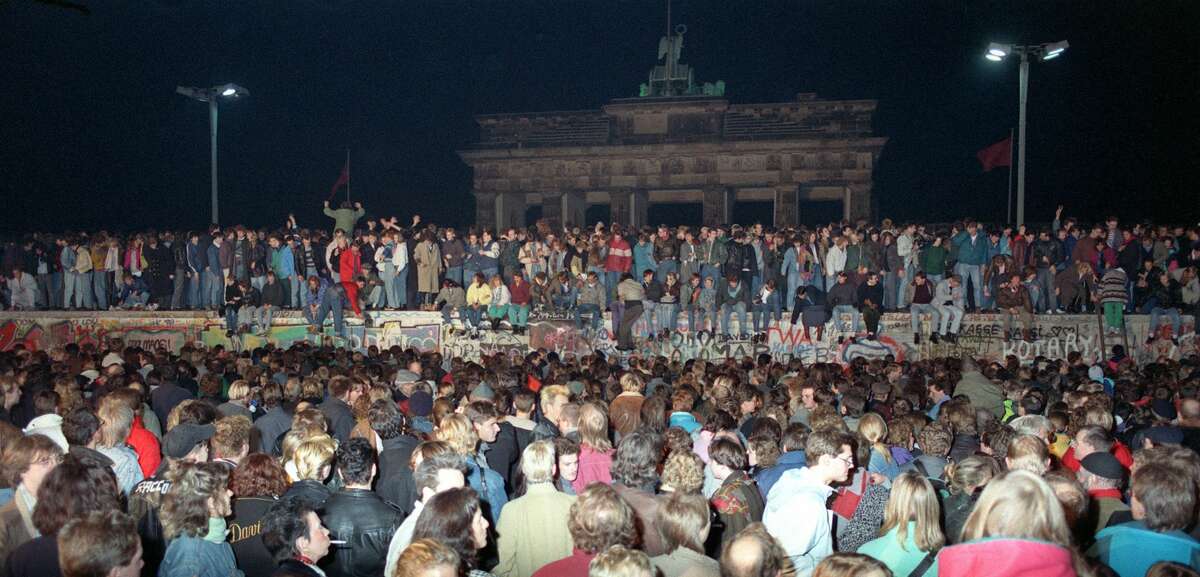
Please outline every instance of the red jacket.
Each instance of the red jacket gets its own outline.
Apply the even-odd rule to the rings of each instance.
[[[938,554],[938,577],[1076,577],[1071,551],[1055,544],[1031,540],[1000,538],[973,541],[945,548]]]
[[[608,246],[608,252],[605,263],[605,270],[609,272],[627,272],[631,269],[632,263],[632,252],[629,243],[622,237],[614,235],[609,241]]]
[[[145,478],[150,478],[155,474],[161,462],[161,453],[159,440],[144,427],[141,415],[135,416],[131,430],[125,442],[137,453],[139,465]]]
[[[510,300],[511,304],[520,305],[528,305],[530,302],[530,284],[523,280],[519,283],[514,280],[508,287],[510,294]]]
[[[1128,447],[1116,439],[1110,452],[1119,461],[1126,471],[1130,470],[1133,462],[1131,452]],[[1064,467],[1073,472],[1078,472],[1081,466],[1079,461],[1074,454],[1074,448],[1070,447],[1064,454],[1061,461]]]
[[[348,249],[341,252],[339,259],[339,278],[343,283],[348,282],[353,282],[355,278],[361,275],[361,253],[356,253],[352,250]]]

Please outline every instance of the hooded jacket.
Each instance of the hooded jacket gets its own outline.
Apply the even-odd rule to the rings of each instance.
[[[1146,574],[1151,565],[1159,561],[1172,561],[1195,569],[1200,566],[1200,543],[1183,531],[1158,532],[1150,530],[1140,520],[1105,528],[1097,534],[1095,543],[1086,554],[1109,566],[1120,577],[1140,577]]]

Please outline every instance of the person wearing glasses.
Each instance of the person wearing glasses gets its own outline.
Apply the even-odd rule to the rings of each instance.
[[[779,541],[794,564],[797,576],[808,577],[819,562],[834,552],[829,517],[826,503],[833,490],[832,485],[846,481],[854,466],[852,439],[846,434],[837,431],[821,430],[810,435],[805,447],[808,466],[785,472],[773,486],[768,494],[762,519],[769,533]]]

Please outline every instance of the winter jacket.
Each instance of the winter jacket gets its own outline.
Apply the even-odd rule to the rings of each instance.
[[[965,306],[964,296],[962,286],[954,287],[950,286],[950,279],[947,278],[940,281],[935,288],[933,304],[936,306],[951,304],[961,308]]]
[[[277,280],[276,282],[264,284],[261,290],[261,299],[262,305],[271,305],[277,308],[284,307],[287,303],[287,296],[284,291],[282,283]]]
[[[402,513],[379,497],[374,491],[363,489],[343,489],[332,495],[326,502],[322,521],[329,530],[331,539],[344,540],[353,547],[331,548],[329,558],[323,562],[328,577],[364,577],[378,575],[383,570],[390,539],[403,520]]]
[[[590,284],[585,282],[579,289],[578,304],[593,304],[603,309],[606,305],[606,297],[604,288],[600,283]]]
[[[578,474],[575,480],[570,483],[578,495],[589,485],[596,482],[608,485],[612,485],[611,469],[615,450],[599,451],[587,445],[581,445],[578,460]]]
[[[898,537],[898,527],[894,527],[885,534],[860,546],[856,552],[874,558],[888,567],[894,575],[909,576],[929,553],[919,549],[915,541],[916,524],[913,520],[907,523],[906,539],[902,543]],[[938,573],[938,568],[935,561],[926,571],[915,577],[935,577]]]
[[[943,275],[945,272],[945,266],[947,255],[946,247],[930,245],[921,249],[920,256],[921,269],[928,275]]]
[[[228,539],[232,547],[238,567],[251,576],[270,575],[275,566],[275,562],[262,540],[261,531],[261,522],[267,511],[276,501],[275,497],[263,496],[238,497],[233,503],[233,516],[228,522],[229,535]]]
[[[358,209],[344,208],[332,209],[326,206],[323,211],[324,215],[334,219],[334,231],[339,229],[345,232],[348,236],[353,234],[355,223],[365,215],[365,209],[359,208]]]
[[[717,291],[717,306],[722,308],[726,306],[735,306],[742,303],[748,310],[751,305],[751,300],[749,287],[743,282],[739,282],[735,288],[727,280],[720,283],[720,287]]]
[[[827,308],[832,309],[833,307],[845,305],[854,306],[857,302],[857,289],[851,282],[839,283],[833,285],[827,294],[826,303]]]
[[[973,239],[965,230],[959,232],[952,240],[958,250],[958,262],[965,265],[970,265],[981,266],[987,263],[988,237],[979,230]]]
[[[1143,577],[1153,563],[1161,561],[1172,561],[1200,571],[1200,543],[1183,531],[1156,532],[1149,529],[1139,520],[1106,528],[1096,534],[1096,541],[1087,552],[1087,556],[1096,559],[1112,568],[1119,577]]]
[[[1000,538],[992,538],[973,541],[945,548],[938,554],[938,577],[973,577],[985,575],[989,577],[1076,577],[1071,550],[1059,545],[1035,540]]]
[[[785,472],[775,484],[768,494],[762,520],[769,533],[777,540],[791,560],[798,577],[809,577],[820,561],[834,552],[831,531],[831,513],[825,505],[833,490],[819,479],[808,467]]]
[[[965,369],[954,390],[956,395],[965,395],[970,398],[972,406],[992,411],[998,418],[1002,418],[1005,412],[1004,403],[1005,396],[1001,387],[990,380],[976,368]]]
[[[466,292],[466,300],[467,304],[472,306],[477,305],[486,307],[491,303],[492,297],[491,286],[485,283],[479,285],[472,283],[468,288]]]
[[[529,486],[525,495],[507,504],[497,526],[499,563],[493,571],[499,577],[527,577],[547,564],[569,556],[572,550],[572,538],[566,528],[569,522],[570,510],[577,498],[557,491],[551,483],[537,483]]]
[[[168,545],[162,563],[157,573],[158,577],[243,577],[244,573],[238,569],[231,545],[227,542],[213,543],[200,537],[183,536],[173,539]]]
[[[461,308],[465,307],[467,302],[466,298],[466,294],[462,287],[455,286],[441,289],[436,296],[435,303],[457,308]]]
[[[1006,287],[1000,288],[996,295],[996,304],[1002,310],[1008,310],[1014,308],[1018,308],[1031,313],[1032,311],[1032,304],[1029,293],[1023,285],[1018,285],[1016,290]]]

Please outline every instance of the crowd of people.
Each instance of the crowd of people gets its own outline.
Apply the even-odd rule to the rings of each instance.
[[[369,310],[441,310],[446,322],[476,338],[482,329],[525,332],[531,311],[563,315],[591,335],[602,334],[605,312],[610,313],[612,332],[621,349],[633,349],[635,340],[663,338],[685,318],[689,332],[709,332],[725,338],[762,338],[770,324],[788,321],[810,337],[830,326],[840,338],[876,338],[884,311],[908,311],[914,340],[956,340],[965,313],[981,311],[1001,314],[1006,338],[1035,339],[1032,314],[1102,312],[1108,332],[1122,333],[1125,313],[1150,314],[1152,340],[1162,318],[1171,323],[1170,339],[1180,334],[1181,315],[1196,314],[1200,296],[1200,228],[1120,222],[1115,216],[1089,226],[1056,212],[1050,227],[991,226],[967,219],[943,227],[885,220],[876,227],[863,222],[776,229],[762,226],[642,227],[608,226],[552,228],[545,220],[528,228],[456,230],[422,222],[418,215],[405,227],[394,217],[368,217],[361,204],[325,205],[333,227],[300,227],[291,215],[280,228],[214,227],[193,232],[146,231],[126,236],[107,233],[26,236],[3,246],[0,304],[11,309],[103,310],[107,309],[214,310],[224,313],[228,333],[267,332],[278,309],[300,309],[315,333],[332,319],[335,333],[344,335],[344,309],[370,322]]]
[[[1200,569],[1200,454],[1200,357],[1138,365],[1126,357],[1088,364],[1078,353],[1021,364],[1016,358],[982,364],[970,358],[855,360],[846,365],[775,361],[768,355],[712,361],[592,354],[570,359],[537,349],[520,358],[502,354],[474,361],[398,348],[358,351],[306,343],[239,351],[188,344],[179,351],[145,350],[114,341],[34,351],[18,345],[0,356],[0,575],[16,577],[154,576],[617,577],[1192,576]]]

